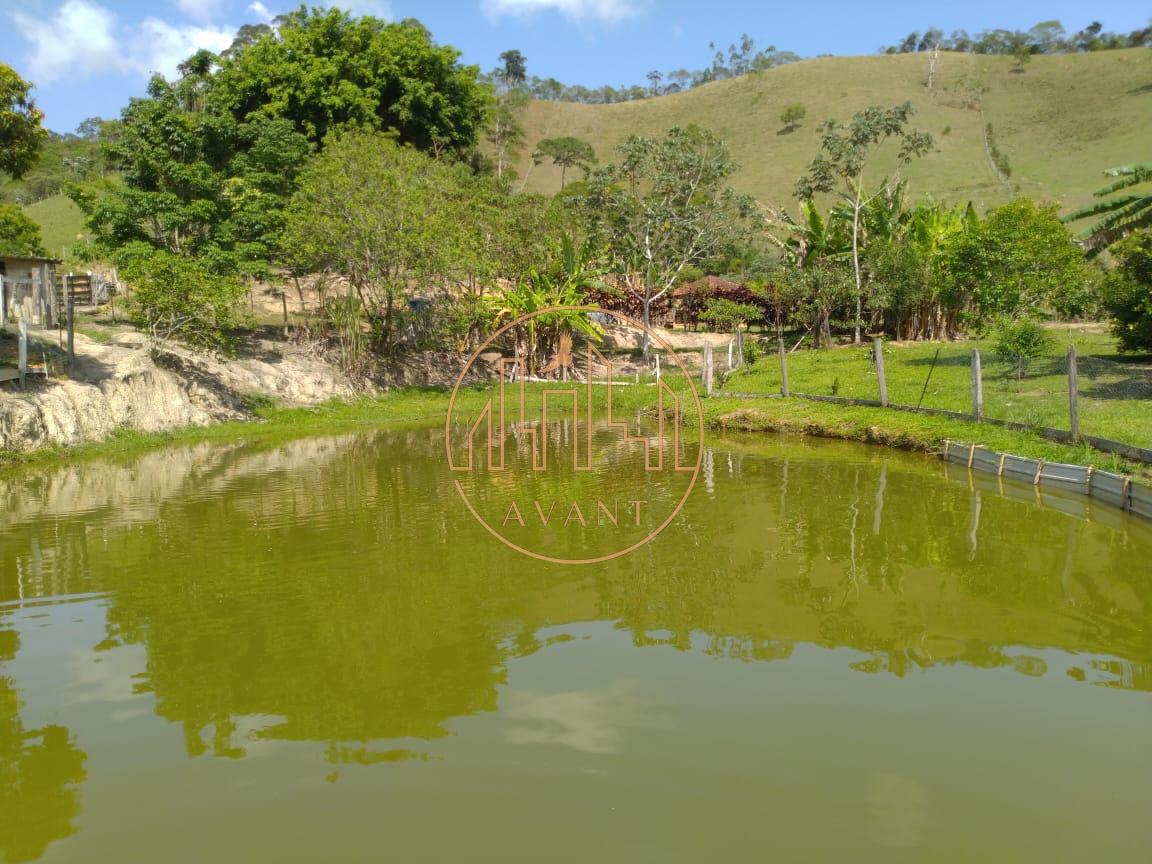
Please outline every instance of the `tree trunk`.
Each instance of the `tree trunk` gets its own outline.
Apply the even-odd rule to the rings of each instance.
[[[856,294],[856,311],[853,342],[857,345],[861,343],[862,294],[862,280],[859,255],[859,220],[861,209],[861,181],[858,176],[856,184],[856,194],[853,217],[852,247]]]

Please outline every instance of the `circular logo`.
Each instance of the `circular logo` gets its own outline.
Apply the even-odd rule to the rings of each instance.
[[[597,563],[624,555],[646,545],[677,517],[696,483],[703,456],[703,414],[692,375],[665,338],[623,314],[588,306],[554,306],[520,316],[499,328],[471,355],[453,386],[445,423],[446,452],[454,486],[466,509],[487,531],[509,547],[537,559],[562,564]],[[645,339],[650,347],[647,360],[639,350]],[[465,380],[484,380],[478,387],[464,387]]]

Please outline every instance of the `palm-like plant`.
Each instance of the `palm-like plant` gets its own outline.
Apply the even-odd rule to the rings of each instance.
[[[1110,198],[1077,210],[1065,217],[1064,221],[1069,222],[1107,214],[1091,227],[1084,238],[1092,256],[1136,229],[1152,225],[1152,190],[1146,190]],[[1104,198],[1124,189],[1152,182],[1152,161],[1111,168],[1104,172],[1106,176],[1120,178],[1093,194],[1098,198]]]
[[[586,287],[601,287],[600,275],[591,269],[587,246],[577,247],[569,238],[563,237],[559,266],[554,273],[533,269],[524,274],[514,287],[490,298],[497,327],[526,315],[558,307],[587,306]],[[537,315],[512,330],[517,355],[525,358],[529,375],[534,371],[542,357],[554,350],[562,334],[578,333],[590,339],[599,339],[603,332],[586,311],[563,309]]]

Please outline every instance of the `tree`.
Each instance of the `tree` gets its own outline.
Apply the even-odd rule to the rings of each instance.
[[[795,103],[787,105],[778,117],[783,127],[782,131],[788,133],[794,131],[799,126],[806,116],[807,110],[803,104],[799,103]]]
[[[266,275],[269,260],[275,256],[283,227],[283,211],[297,173],[309,150],[307,141],[288,120],[255,114],[245,122],[236,122],[231,116],[195,110],[203,101],[206,64],[198,54],[196,63],[186,65],[184,75],[172,84],[156,76],[149,84],[149,97],[133,99],[123,111],[123,122],[117,139],[104,145],[109,158],[120,170],[124,182],[75,185],[68,192],[86,213],[97,251],[116,261],[124,249],[137,256],[140,243],[175,254],[196,257],[212,272]]]
[[[1026,66],[1032,61],[1032,48],[1027,44],[1019,44],[1013,53],[1016,64],[1013,71],[1017,73],[1024,73]]]
[[[828,193],[838,189],[841,199],[850,207],[852,218],[851,239],[856,295],[856,319],[854,325],[854,343],[860,343],[864,295],[863,276],[860,263],[861,253],[861,216],[870,201],[863,193],[863,174],[872,150],[891,137],[898,140],[897,162],[900,167],[928,151],[933,143],[930,135],[908,128],[908,122],[915,110],[910,102],[887,109],[871,106],[855,114],[847,125],[828,120],[821,125],[821,152],[811,163],[807,173],[796,182],[796,197],[803,201],[810,201],[819,193]]]
[[[1076,221],[1104,214],[1109,214],[1095,223],[1089,230],[1086,238],[1091,254],[1095,254],[1133,231],[1152,225],[1152,191],[1145,190],[1118,196],[1077,210],[1065,217],[1065,221]],[[1145,162],[1108,169],[1104,175],[1121,178],[1094,193],[1094,197],[1101,198],[1132,187],[1152,183],[1152,162]]]
[[[648,73],[646,77],[649,83],[649,91],[651,96],[658,96],[661,92],[661,83],[663,79],[662,73],[658,70],[653,70]]]
[[[587,173],[596,160],[595,152],[591,145],[581,139],[569,136],[544,139],[538,143],[533,159],[538,163],[545,158],[550,158],[553,164],[561,168],[561,190],[565,185],[567,168],[580,167]]]
[[[522,88],[514,88],[498,96],[493,106],[491,120],[486,137],[492,145],[495,154],[497,178],[502,178],[506,171],[522,150],[525,135],[523,126],[520,121],[520,116],[529,99],[528,92]]]
[[[0,254],[42,256],[47,254],[44,248],[39,226],[23,213],[20,206],[0,204]]]
[[[47,137],[47,132],[42,127],[43,114],[28,96],[32,85],[20,77],[11,67],[0,62],[0,170],[18,179],[36,164],[42,146]]]
[[[395,132],[398,142],[426,150],[467,155],[474,149],[488,113],[489,95],[477,80],[477,67],[460,65],[458,50],[433,43],[424,27],[410,20],[392,24],[369,16],[355,18],[338,9],[300,8],[285,17],[275,34],[261,34],[220,61],[220,69],[212,77],[207,98],[213,112],[228,112],[236,121],[247,122],[260,116],[286,119],[316,147],[332,132],[348,124]]]
[[[739,235],[739,220],[751,212],[751,199],[738,195],[725,184],[736,168],[725,143],[708,129],[674,127],[661,139],[632,136],[619,147],[620,161],[593,173],[578,204],[589,237],[617,267],[627,273],[627,289],[641,302],[644,327],[650,323],[651,306],[670,290],[685,267],[702,261]],[[648,340],[645,332],[644,351],[647,356]],[[639,272],[639,286],[632,276]]]
[[[288,260],[299,269],[312,272],[325,271],[345,275],[361,312],[369,324],[376,347],[385,352],[394,350],[397,334],[397,322],[411,284],[424,285],[448,275],[457,267],[463,244],[460,235],[473,222],[460,195],[466,173],[462,167],[442,164],[382,133],[361,131],[344,133],[308,164],[289,207],[284,246]]]
[[[93,116],[85,119],[79,123],[76,129],[76,135],[81,138],[90,141],[99,141],[101,132],[104,122],[99,116]]]
[[[1103,296],[1104,307],[1112,318],[1112,329],[1119,342],[1121,351],[1152,350],[1152,232],[1146,230],[1130,235],[1116,244],[1110,251],[1118,266],[1105,277]]]
[[[507,87],[516,87],[524,85],[527,80],[527,74],[526,57],[518,50],[503,51],[499,56],[502,65],[498,70],[498,75]]]
[[[971,308],[977,322],[1000,317],[1018,318],[1026,312],[1054,302],[1063,291],[1078,291],[1081,284],[1090,277],[1083,253],[1058,218],[1055,205],[1038,205],[1030,200],[1021,198],[990,211],[982,222],[970,229],[953,235],[946,244],[942,252],[946,276]]]

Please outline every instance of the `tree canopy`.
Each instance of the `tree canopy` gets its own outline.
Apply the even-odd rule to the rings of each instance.
[[[41,125],[43,116],[29,95],[32,85],[20,77],[11,67],[0,62],[0,170],[19,178],[35,165],[47,134]]]

